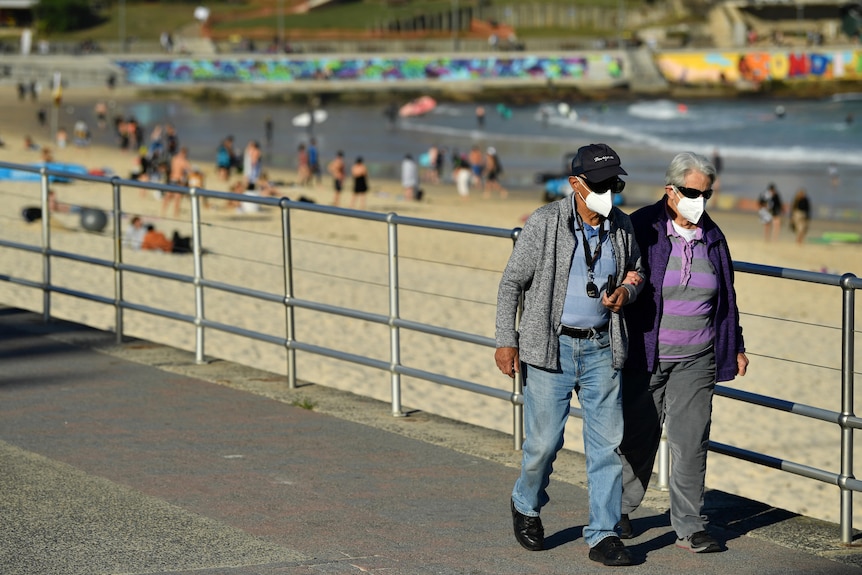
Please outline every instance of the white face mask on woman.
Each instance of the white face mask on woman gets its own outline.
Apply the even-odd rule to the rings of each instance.
[[[706,200],[702,197],[694,198],[694,199],[683,196],[675,186],[671,186],[678,197],[677,210],[680,215],[692,224],[697,224],[700,220],[705,210],[705,204]]]
[[[613,205],[612,194],[610,190],[600,194],[592,191],[585,199],[578,191],[578,194],[585,203],[586,207],[592,211],[599,214],[604,217],[607,217],[610,213]]]

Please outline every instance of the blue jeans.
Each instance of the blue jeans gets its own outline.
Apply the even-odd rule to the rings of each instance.
[[[622,490],[622,464],[616,451],[622,439],[623,427],[620,373],[613,368],[609,334],[604,332],[592,339],[577,339],[563,335],[559,337],[561,370],[557,371],[544,370],[527,365],[524,370],[525,439],[523,450],[521,473],[514,487],[512,496],[516,510],[525,515],[538,517],[541,508],[550,500],[546,491],[556,454],[563,447],[565,425],[568,418],[573,391],[577,392],[583,411],[583,433],[589,496],[589,521],[582,531],[586,542],[591,548],[608,536],[615,535],[614,528],[620,519]]]

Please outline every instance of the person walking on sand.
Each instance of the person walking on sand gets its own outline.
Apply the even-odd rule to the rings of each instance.
[[[583,409],[583,432],[589,499],[589,521],[582,531],[590,559],[610,566],[632,565],[633,559],[613,528],[620,519],[622,464],[616,450],[623,436],[620,371],[626,358],[627,340],[622,306],[634,302],[643,284],[641,259],[629,216],[613,205],[612,194],[625,186],[619,175],[627,175],[616,152],[604,143],[580,147],[573,161],[569,183],[574,194],[539,208],[528,218],[516,242],[498,287],[495,364],[509,378],[521,371],[524,378],[524,404],[525,438],[520,475],[514,486],[511,499],[514,534],[519,544],[530,551],[544,550],[544,530],[539,512],[549,500],[547,488],[557,452],[562,448],[572,395],[576,393]],[[519,330],[515,325],[522,297],[524,304]]]
[[[364,210],[366,206],[366,198],[369,187],[368,180],[367,169],[360,155],[355,161],[351,168],[351,175],[353,179],[353,193],[350,204],[350,208],[354,208]]]
[[[508,192],[502,186],[499,180],[502,173],[503,169],[496,151],[495,147],[489,147],[486,154],[485,171],[485,178],[486,182],[483,197],[487,199],[491,197],[492,193],[496,191],[501,198],[507,198]]]
[[[705,211],[715,177],[715,169],[706,157],[688,151],[674,156],[666,172],[664,196],[657,202],[631,213],[631,221],[647,275],[641,296],[628,308],[629,354],[622,373],[623,387],[624,435],[619,451],[623,469],[622,515],[618,527],[623,540],[635,535],[630,515],[639,507],[649,484],[664,425],[674,462],[670,480],[670,523],[676,534],[676,546],[698,554],[722,551],[720,543],[707,531],[708,519],[704,514],[704,488],[713,396],[716,383],[744,376],[748,365],[734,286],[733,263],[725,236]]]
[[[327,169],[333,180],[334,195],[332,203],[333,206],[338,206],[340,202],[340,199],[346,174],[346,168],[344,160],[344,155],[343,151],[339,150],[336,155],[336,156],[328,165]]]

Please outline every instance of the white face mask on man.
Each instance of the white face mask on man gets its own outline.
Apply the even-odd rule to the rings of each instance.
[[[696,225],[700,220],[705,210],[705,205],[706,201],[703,197],[693,198],[689,198],[682,195],[679,191],[676,186],[671,186],[678,198],[677,209],[678,213],[689,222]]]
[[[610,190],[598,193],[592,191],[586,198],[578,192],[578,194],[585,203],[586,207],[592,211],[599,214],[604,217],[607,217],[610,213],[613,206],[612,194]]]

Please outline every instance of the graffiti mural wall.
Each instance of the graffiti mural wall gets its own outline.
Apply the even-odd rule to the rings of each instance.
[[[125,71],[127,82],[137,85],[176,85],[211,82],[271,83],[311,80],[328,80],[370,82],[401,81],[457,81],[487,79],[530,79],[537,80],[586,79],[594,81],[611,81],[623,79],[624,73],[623,60],[611,54],[591,53],[580,55],[551,57],[539,56],[442,58],[438,57],[298,58],[260,58],[190,59],[119,61],[114,62]]]
[[[735,51],[668,53],[657,55],[656,60],[661,72],[668,81],[673,83],[696,84],[746,81],[756,83],[771,80],[801,80],[862,79],[862,50],[810,50]]]

